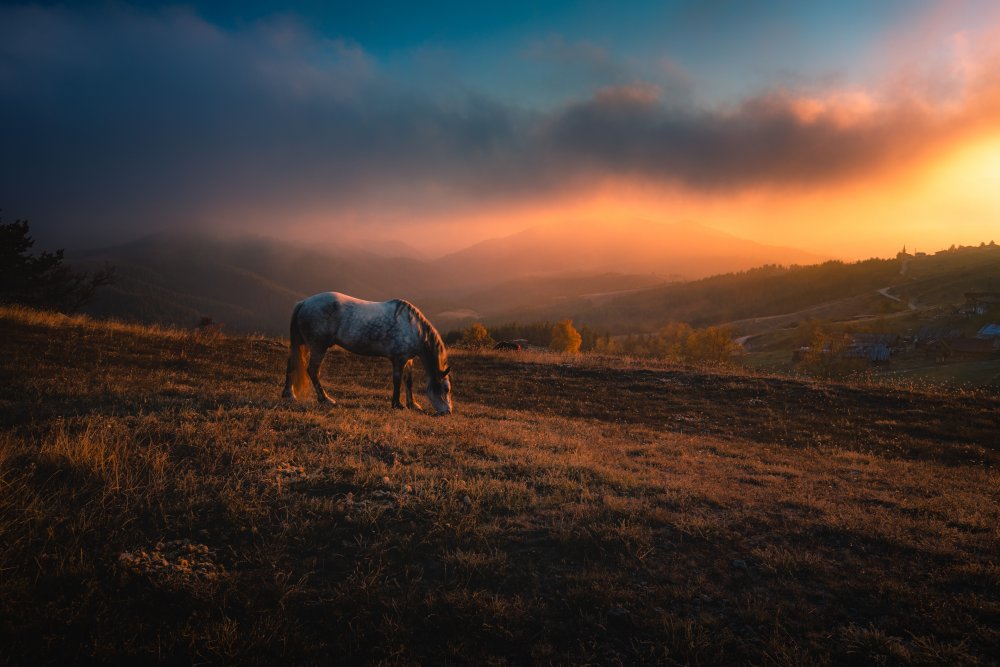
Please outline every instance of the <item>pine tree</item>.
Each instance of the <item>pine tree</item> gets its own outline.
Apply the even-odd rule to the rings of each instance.
[[[53,253],[43,251],[38,257],[28,254],[35,241],[29,236],[29,225],[27,221],[18,220],[10,224],[0,224],[0,303],[15,303],[63,312],[74,312],[90,300],[98,288],[113,283],[115,270],[109,265],[91,275],[72,270],[63,264],[64,252],[61,248]]]

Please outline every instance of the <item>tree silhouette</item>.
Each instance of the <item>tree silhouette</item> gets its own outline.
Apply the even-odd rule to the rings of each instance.
[[[0,225],[0,303],[14,303],[63,312],[74,312],[90,300],[97,289],[114,282],[114,268],[109,265],[91,275],[73,270],[63,264],[63,249],[53,252],[43,252],[36,257],[28,254],[35,241],[29,236],[29,225],[27,221],[18,220],[13,223]]]

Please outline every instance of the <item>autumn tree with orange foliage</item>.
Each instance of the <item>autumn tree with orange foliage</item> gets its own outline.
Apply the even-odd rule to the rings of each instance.
[[[467,329],[463,331],[462,336],[459,342],[462,347],[473,349],[484,349],[494,346],[494,341],[489,332],[483,324],[479,323],[474,323]]]
[[[564,319],[554,325],[552,331],[552,339],[550,345],[550,350],[559,352],[575,354],[579,352],[583,338],[573,325],[572,319]]]

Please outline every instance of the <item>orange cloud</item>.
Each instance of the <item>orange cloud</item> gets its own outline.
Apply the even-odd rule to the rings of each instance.
[[[871,119],[878,110],[878,104],[869,93],[859,90],[829,92],[822,97],[806,96],[788,99],[789,108],[799,121],[805,124],[830,121],[839,128],[846,128],[859,125]]]

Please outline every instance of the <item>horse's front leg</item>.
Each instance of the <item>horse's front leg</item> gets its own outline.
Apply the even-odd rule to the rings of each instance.
[[[326,348],[320,348],[315,346],[311,346],[310,353],[310,359],[307,368],[307,373],[312,382],[317,395],[317,399],[320,404],[334,404],[337,402],[328,395],[321,384],[319,376],[320,366],[326,352]]]
[[[400,388],[403,371],[404,363],[401,359],[393,358],[392,363],[393,392],[392,397],[392,408],[403,409],[403,406],[400,401]]]
[[[413,383],[413,360],[411,359],[406,362],[403,369],[407,401],[407,406],[411,409],[422,410],[422,407],[414,400],[412,387]]]

